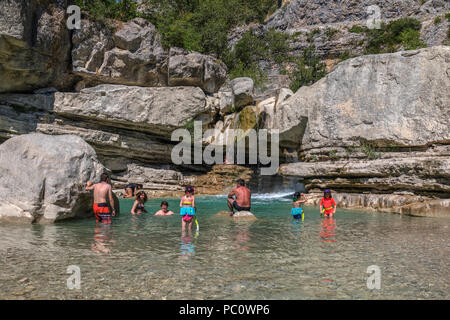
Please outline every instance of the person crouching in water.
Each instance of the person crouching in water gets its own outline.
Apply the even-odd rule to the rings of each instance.
[[[298,192],[297,191],[294,195],[293,201],[292,206],[293,204],[293,208],[291,209],[291,213],[294,219],[302,219],[303,222],[304,218],[304,214],[302,206],[307,200],[305,194]]]
[[[136,195],[136,199],[131,210],[131,214],[133,215],[137,214],[138,215],[142,214],[143,212],[147,213],[147,211],[144,206],[147,201],[147,196],[145,192],[143,191],[139,191]]]
[[[327,216],[332,216],[336,212],[336,208],[337,206],[335,201],[332,197],[331,192],[328,188],[324,192],[324,196],[321,200],[320,205],[320,209],[321,215],[324,214]]]
[[[180,205],[180,214],[182,217],[182,232],[186,229],[186,225],[188,225],[189,232],[192,228],[192,225],[194,220],[195,212],[195,196],[193,195],[194,191],[195,190],[191,187],[189,186],[185,188],[185,195],[181,198]]]

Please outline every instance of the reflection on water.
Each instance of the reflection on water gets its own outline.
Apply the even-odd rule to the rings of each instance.
[[[290,214],[291,202],[255,198],[252,204],[252,211],[259,219],[255,221],[234,221],[228,217],[215,216],[218,211],[226,210],[226,197],[201,197],[195,200],[201,210],[198,217],[201,228],[200,234],[193,231],[180,234],[181,216],[154,217],[151,213],[134,216],[128,214],[134,199],[121,201],[121,215],[113,218],[113,224],[95,224],[95,219],[72,221],[50,225],[23,226],[0,224],[0,299],[274,299],[449,299],[450,236],[448,219],[409,217],[391,214],[374,214],[341,210],[332,218],[322,218],[316,208],[306,207],[305,221],[294,220]],[[367,266],[378,265],[382,273],[382,290],[367,290]],[[68,275],[66,271],[69,265],[79,266],[81,271],[81,290],[76,292],[67,289],[66,282]],[[151,210],[158,209],[161,199],[151,199],[145,205]],[[171,208],[179,204],[179,199],[168,199]]]
[[[320,237],[322,242],[336,242],[336,237],[335,239],[337,226],[336,223],[336,219],[333,217],[324,217],[321,221]]]
[[[183,256],[190,256],[195,254],[195,242],[198,237],[199,233],[198,231],[195,231],[194,236],[191,230],[185,231],[187,230],[183,230],[181,236],[181,245],[180,249],[182,257]]]
[[[92,244],[91,245],[91,249],[96,252],[103,253],[110,253],[110,249],[109,248],[110,244],[113,242],[112,235],[111,224],[109,223],[96,223],[96,225],[94,228],[94,240]]]

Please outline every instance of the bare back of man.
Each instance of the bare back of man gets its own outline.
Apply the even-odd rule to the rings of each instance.
[[[244,182],[242,180],[238,180],[238,184],[236,188],[232,190],[228,197],[228,206],[230,210],[230,215],[234,215],[234,208],[238,211],[250,211],[251,205],[251,190],[244,186]]]
[[[110,203],[113,203],[110,198],[110,194],[112,193],[111,186],[110,184],[103,182],[99,183],[94,185],[94,203],[98,204],[99,203],[105,203],[109,201],[106,199],[109,199]],[[111,197],[112,199],[112,194]]]
[[[101,182],[93,185],[91,181],[87,183],[86,190],[93,190],[94,196],[94,203],[93,207],[97,222],[111,223],[111,217],[110,206],[112,210],[112,216],[115,216],[114,200],[112,194],[112,190],[111,185],[107,182],[109,178],[108,176],[101,176]]]
[[[237,204],[241,207],[250,207],[251,205],[251,192],[247,187],[241,186],[239,187],[234,189],[234,193],[236,196],[236,200]]]

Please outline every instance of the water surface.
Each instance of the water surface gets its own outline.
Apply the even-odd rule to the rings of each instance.
[[[94,219],[67,221],[50,225],[18,225],[0,224],[0,299],[449,299],[449,242],[449,219],[414,217],[389,214],[339,210],[333,219],[321,219],[317,208],[307,207],[305,222],[293,221],[290,215],[290,200],[279,195],[255,195],[252,211],[259,219],[253,222],[233,222],[229,218],[214,216],[219,210],[226,210],[225,197],[201,197],[196,200],[200,233],[181,235],[181,216],[155,217],[151,214],[132,216],[128,213],[133,200],[121,200],[122,214],[114,219],[112,226],[96,224]],[[367,267],[377,264],[381,271],[381,290],[367,289]],[[81,273],[81,290],[68,290],[66,282],[70,275],[66,272],[69,265],[79,266]],[[154,199],[147,202],[146,208],[153,213],[158,209],[161,200]],[[177,213],[178,199],[166,199]]]

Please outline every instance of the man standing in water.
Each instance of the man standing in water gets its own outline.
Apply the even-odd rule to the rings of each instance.
[[[250,211],[251,205],[251,191],[245,187],[245,183],[243,179],[239,179],[237,182],[237,187],[231,191],[231,192],[228,196],[228,206],[230,210],[230,216],[234,216],[234,208],[238,211]]]
[[[111,217],[110,206],[112,210],[112,216],[115,216],[115,211],[111,185],[109,183],[109,178],[108,174],[104,173],[100,177],[101,183],[94,184],[89,180],[85,188],[87,190],[94,190],[94,203],[93,207],[97,222],[111,223]],[[108,204],[107,197],[109,201],[109,206]]]

